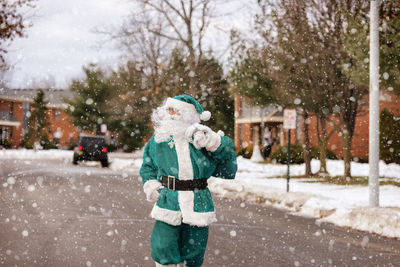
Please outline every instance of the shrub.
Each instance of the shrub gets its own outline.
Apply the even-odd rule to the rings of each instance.
[[[319,147],[311,147],[310,152],[311,158],[314,159],[319,159],[320,157],[320,151]],[[337,160],[337,158],[336,154],[332,151],[327,149],[326,154],[326,158],[329,159],[333,160]]]
[[[118,147],[112,144],[108,144],[110,145],[107,145],[107,151],[110,152],[116,151],[118,148]]]
[[[244,158],[250,159],[252,155],[253,151],[253,147],[247,147],[245,148],[240,148],[236,149],[236,152],[237,156],[242,156]]]
[[[26,137],[20,142],[19,147],[20,147],[28,149],[33,149],[33,143],[28,139],[30,138]]]
[[[40,142],[40,144],[43,148],[44,149],[46,150],[51,149],[56,149],[58,148],[56,142],[55,142],[51,140],[49,140],[49,138],[45,135]]]
[[[9,140],[5,139],[2,144],[2,146],[6,149],[11,148],[11,144]]]
[[[367,157],[353,157],[352,161],[360,163],[368,163],[369,161],[368,155]]]
[[[68,150],[74,150],[74,148],[78,146],[78,142],[74,140],[71,139],[69,142],[68,146]]]
[[[138,120],[137,121],[131,120],[127,121],[118,128],[119,135],[118,140],[119,144],[122,145],[124,152],[131,152],[138,149],[142,148],[144,145],[144,139],[151,133],[151,129],[147,122]]]
[[[387,163],[395,163],[400,164],[400,141],[399,137],[400,129],[400,117],[395,118],[394,114],[385,109],[381,112],[380,117],[380,159],[384,160]]]
[[[302,146],[300,145],[291,145],[290,148],[290,163],[293,164],[299,164],[304,163],[303,150]],[[274,160],[279,163],[283,164],[287,164],[287,157],[288,147],[286,146],[281,146],[280,148],[274,151],[271,155],[271,159]]]

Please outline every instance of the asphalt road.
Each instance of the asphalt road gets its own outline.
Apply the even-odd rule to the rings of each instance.
[[[137,173],[132,173],[87,165],[73,166],[70,160],[14,160],[0,159],[0,266],[154,266],[150,250],[150,237],[154,221],[148,216],[153,204],[146,202]],[[284,211],[268,207],[224,199],[214,196],[218,222],[210,226],[210,236],[205,259],[204,266],[394,266],[400,266],[400,241],[353,230],[340,228],[330,224],[318,223],[315,220],[291,215]]]

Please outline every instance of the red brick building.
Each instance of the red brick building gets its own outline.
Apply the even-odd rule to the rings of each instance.
[[[256,138],[262,145],[262,132],[265,127],[270,127],[272,136],[276,141],[272,149],[273,150],[280,146],[287,144],[287,131],[283,129],[283,111],[269,107],[259,108],[261,107],[253,107],[246,104],[243,98],[236,96],[235,99],[235,148],[246,147],[252,147]],[[369,107],[368,109],[369,96],[364,97],[364,107],[359,113],[356,118],[352,148],[352,157],[368,158],[369,140]],[[380,110],[386,109],[400,117],[400,96],[394,94],[388,91],[381,91],[380,98]],[[328,141],[327,149],[332,150],[340,159],[342,156],[342,137],[335,131]],[[298,115],[297,125],[297,129],[292,132],[291,143],[304,144],[304,137],[302,130],[303,120]],[[311,146],[318,146],[316,124],[316,117],[310,116],[309,131]],[[328,122],[327,131],[330,132],[333,127]]]
[[[8,89],[0,89],[0,140],[2,144],[6,140],[11,143],[12,148],[18,147],[28,129],[28,125],[29,115],[34,98],[37,94],[37,90],[27,89],[16,89],[12,90]],[[63,102],[63,98],[70,98],[73,96],[71,91],[67,90],[58,90],[49,89],[43,90],[45,93],[45,100],[48,101],[48,109],[47,114],[50,124],[50,139],[55,141],[62,147],[68,147],[71,142],[79,139],[79,131],[71,124],[69,115],[65,111],[66,106]]]

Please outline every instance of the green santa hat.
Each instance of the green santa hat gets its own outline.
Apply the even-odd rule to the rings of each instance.
[[[192,97],[188,95],[182,94],[184,95],[179,95],[172,98],[168,98],[166,102],[166,107],[168,108],[170,107],[178,110],[195,113],[199,114],[201,120],[206,121],[210,120],[211,114],[209,111],[204,111],[202,107],[198,101]]]

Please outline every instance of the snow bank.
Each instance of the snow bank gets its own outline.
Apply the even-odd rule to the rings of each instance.
[[[114,159],[110,159],[110,163],[109,168],[113,170],[119,171],[120,170],[135,172],[138,172],[142,163],[142,160],[140,159],[130,159],[112,158]]]
[[[239,157],[238,162],[239,169],[235,180],[226,180],[215,178],[209,179],[209,187],[212,192],[224,197],[268,205],[289,210],[294,214],[304,216],[316,218],[320,221],[333,223],[337,225],[387,236],[400,238],[400,188],[389,185],[380,187],[380,208],[369,207],[369,186],[349,186],[319,183],[307,183],[307,179],[290,179],[290,192],[286,193],[286,179],[273,177],[286,176],[287,166],[278,164],[261,164]],[[386,164],[380,161],[380,175],[395,180],[400,180],[400,166],[396,164]],[[329,160],[327,166],[328,171],[331,176],[344,174],[343,161],[336,160]],[[352,176],[368,176],[369,164],[356,163],[352,162]],[[291,166],[290,171],[291,175],[303,175],[305,168],[304,164]],[[312,160],[312,169],[315,173],[319,168],[319,161]]]
[[[349,227],[360,230],[374,233],[390,237],[400,238],[400,208],[380,207],[358,207],[350,210],[340,209],[334,213],[330,216],[319,220],[321,221],[333,223],[340,226],[345,227]]]
[[[60,150],[56,149],[44,150],[37,150],[37,151],[25,149],[16,149],[8,150],[2,149],[4,150],[0,150],[0,159],[55,159],[66,159],[64,158],[72,159],[73,155],[73,151],[71,150]]]

